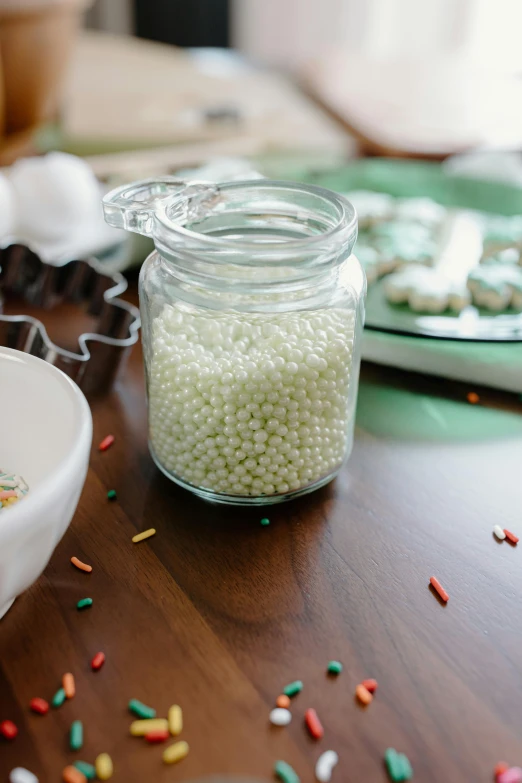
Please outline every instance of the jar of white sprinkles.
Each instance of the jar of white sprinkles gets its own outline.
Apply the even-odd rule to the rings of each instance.
[[[143,265],[140,277],[140,300],[148,396],[150,449],[155,463],[169,478],[207,500],[232,504],[268,504],[290,499],[320,487],[335,478],[352,449],[366,280],[352,249],[357,235],[356,213],[349,202],[331,191],[304,185],[266,180],[219,184],[187,184],[171,178],[138,182],[113,191],[103,200],[107,222],[154,238],[156,248]]]

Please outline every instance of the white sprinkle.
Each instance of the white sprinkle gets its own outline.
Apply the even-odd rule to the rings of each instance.
[[[500,540],[504,540],[506,537],[506,535],[503,530],[499,525],[495,525],[493,529],[493,532],[496,537]]]
[[[332,750],[327,750],[319,758],[316,764],[315,771],[316,779],[322,783],[327,783],[331,780],[332,772],[338,761],[338,756],[336,752]]]
[[[292,716],[291,712],[289,710],[282,708],[276,708],[271,711],[269,718],[270,722],[274,725],[279,726],[286,726],[291,722]]]
[[[0,486],[7,488],[13,488],[18,486],[18,482],[16,480],[0,479]]]
[[[39,783],[37,777],[33,773],[26,769],[21,767],[18,767],[11,770],[9,778],[10,783]]]

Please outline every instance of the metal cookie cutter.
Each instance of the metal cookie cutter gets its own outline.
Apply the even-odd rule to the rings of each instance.
[[[13,244],[0,249],[0,345],[29,353],[50,362],[72,378],[85,393],[96,393],[107,389],[111,384],[129,348],[137,342],[140,323],[139,309],[117,298],[127,287],[127,281],[119,273],[108,275],[97,260],[77,260],[58,266],[45,263],[29,247]],[[4,315],[2,293],[7,301],[11,296],[27,305],[50,310],[60,305],[76,304],[90,324],[94,318],[95,330],[82,333],[77,339],[78,352],[61,348],[52,341],[41,321],[29,315]]]

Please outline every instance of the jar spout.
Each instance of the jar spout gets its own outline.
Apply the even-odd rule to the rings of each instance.
[[[111,226],[128,230],[149,237],[153,237],[155,216],[169,208],[170,217],[174,219],[179,212],[180,224],[186,218],[187,213],[202,207],[208,198],[213,199],[217,192],[217,188],[209,184],[190,183],[171,177],[162,177],[142,180],[134,183],[121,186],[108,193],[103,199],[103,209],[105,221]]]

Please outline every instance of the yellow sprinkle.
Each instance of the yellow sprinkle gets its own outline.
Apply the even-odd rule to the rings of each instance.
[[[134,536],[132,539],[133,542],[136,543],[140,542],[156,534],[156,530],[153,528],[151,528],[147,530]]]
[[[165,749],[162,756],[164,763],[170,764],[175,763],[183,759],[188,755],[189,749],[188,743],[184,741],[180,741],[171,745]]]
[[[113,774],[113,765],[111,757],[106,753],[101,753],[96,759],[95,763],[96,775],[99,780],[107,780],[111,778]]]
[[[180,706],[176,705],[172,705],[169,709],[168,714],[168,724],[170,733],[174,736],[178,736],[181,732],[183,728],[183,719],[182,710]]]
[[[157,731],[168,731],[168,723],[166,719],[144,719],[140,720],[137,720],[131,723],[130,730],[131,735],[136,736],[144,736],[149,733]]]

